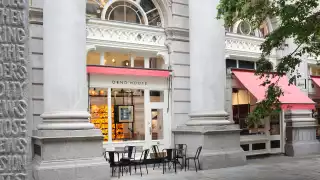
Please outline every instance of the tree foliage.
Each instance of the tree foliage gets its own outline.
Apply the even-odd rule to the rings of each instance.
[[[299,73],[294,73],[302,60],[305,56],[319,57],[320,53],[320,15],[319,0],[220,0],[220,5],[217,7],[218,11],[217,19],[223,19],[227,27],[231,27],[237,20],[245,20],[251,23],[256,29],[268,18],[277,20],[277,26],[266,37],[265,41],[261,45],[262,54],[257,63],[257,69],[256,74],[267,79],[262,85],[268,86],[265,99],[257,105],[253,112],[250,113],[248,117],[249,122],[254,123],[258,123],[260,119],[269,115],[274,111],[279,109],[279,98],[283,93],[283,92],[276,82],[270,81],[270,79],[280,77],[286,74],[291,74],[290,83],[291,84],[299,77]],[[289,47],[287,43],[289,39],[293,40],[295,47],[292,51],[286,54],[278,60],[276,67],[271,66],[268,58],[273,50],[283,50]],[[275,77],[272,71],[276,71],[278,75]]]

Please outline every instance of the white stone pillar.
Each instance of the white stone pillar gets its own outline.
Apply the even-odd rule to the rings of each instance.
[[[226,76],[225,53],[225,31],[223,21],[215,19],[217,12],[216,8],[220,0],[205,0],[200,3],[196,1],[189,1],[190,33],[190,70],[191,100],[191,115],[190,113],[191,121],[187,124],[231,124],[227,119],[227,114],[225,111],[225,98]]]
[[[189,0],[190,40],[190,78],[191,102],[190,119],[184,126],[180,126],[173,130],[174,134],[174,144],[187,144],[189,153],[194,154],[199,146],[202,146],[201,157],[200,163],[202,169],[210,169],[241,165],[245,164],[246,159],[243,151],[240,146],[240,131],[239,126],[234,124],[228,119],[228,115],[225,110],[226,73],[225,58],[225,32],[223,22],[215,19],[217,12],[216,8],[220,0],[202,0],[200,4],[197,0]]]
[[[134,67],[135,66],[134,62],[135,64],[135,57],[132,53],[130,56],[130,63],[131,67]]]
[[[44,30],[44,103],[43,123],[39,125],[38,129],[92,129],[93,125],[89,123],[88,119],[90,116],[87,111],[88,101],[88,93],[86,71],[86,34],[85,9],[86,3],[78,0],[58,0],[54,1],[46,0],[44,4],[43,26]]]
[[[100,52],[100,65],[105,65],[105,52]]]
[[[150,57],[144,57],[144,68],[150,68]]]
[[[110,180],[109,165],[103,157],[103,149],[102,145],[103,137],[100,130],[94,128],[93,124],[89,123],[89,119],[90,115],[87,111],[88,103],[88,91],[86,75],[86,56],[87,52],[86,43],[86,27],[85,16],[86,0],[44,0],[43,29],[44,27],[44,112],[42,115],[43,121],[33,133],[34,152],[33,165],[33,176],[35,180],[67,179],[69,180],[88,179],[97,180]]]

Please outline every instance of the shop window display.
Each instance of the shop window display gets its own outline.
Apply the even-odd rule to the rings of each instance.
[[[247,90],[237,89],[233,89],[232,99],[233,113],[233,119],[235,123],[235,124],[239,124],[240,128],[243,130],[239,133],[242,135],[248,135],[265,134],[269,132],[270,132],[270,135],[280,135],[280,113],[274,113],[269,116],[262,119],[260,124],[255,126],[256,127],[248,127],[247,122],[246,124],[246,119],[248,115],[255,107],[256,100],[255,99]],[[268,127],[268,129],[265,128]]]
[[[145,97],[144,90],[140,89],[125,89],[111,88],[110,92],[111,96],[108,97],[108,88],[90,88],[89,92],[90,102],[91,123],[93,123],[97,129],[101,129],[105,142],[110,141],[116,142],[121,141],[134,141],[145,140],[145,119]],[[150,111],[151,116],[150,119],[152,127],[152,140],[159,140],[163,139],[163,130],[164,110],[161,106],[160,108],[151,108]],[[164,103],[164,92],[151,90],[150,93],[150,103]],[[111,122],[111,133],[109,133],[109,122]],[[111,105],[108,105],[108,101],[110,101]],[[112,138],[108,138],[111,134]]]
[[[107,102],[108,102],[107,89],[100,89],[92,88],[94,89],[90,89],[89,93],[90,99],[90,110],[91,118],[90,122],[94,124],[96,128],[102,129],[101,130],[104,137],[104,141],[108,141],[108,120],[109,114]],[[114,118],[114,108],[110,106],[111,110],[111,114],[113,120]]]
[[[264,120],[261,120],[261,124],[255,127],[248,127],[247,122],[246,124],[246,119],[248,115],[254,108],[255,100],[251,94],[246,90],[238,89],[233,89],[232,97],[233,115],[233,119],[235,123],[235,124],[239,124],[240,128],[243,130],[239,133],[242,135],[248,135],[263,134],[265,133],[264,124]]]
[[[117,89],[111,89],[111,105],[108,105],[108,99],[107,95],[102,92],[107,92],[107,89],[92,88],[89,92],[90,96],[90,105],[91,121],[95,126],[97,128],[101,129],[104,136],[104,142],[109,140],[108,126],[109,122],[109,116],[108,111],[110,107],[111,109],[112,135],[112,141],[116,142],[117,141],[144,140],[145,140],[145,132],[144,109],[144,101],[143,90]]]

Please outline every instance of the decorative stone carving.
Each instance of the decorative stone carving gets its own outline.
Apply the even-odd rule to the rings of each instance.
[[[159,28],[149,27],[142,27],[138,25],[130,25],[121,23],[117,23],[105,21],[89,20],[87,24],[87,41],[91,44],[100,44],[101,41],[106,41],[111,42],[119,42],[124,46],[130,44],[137,46],[145,46],[145,48],[150,48],[152,47],[157,50],[165,48],[164,42],[165,44],[166,37],[163,29]]]
[[[165,31],[166,37],[167,35],[167,40],[179,41],[183,41],[188,42],[189,40],[189,31],[187,30],[172,28],[167,28]]]
[[[240,52],[244,53],[249,56],[255,55],[254,56],[262,54],[261,53],[260,46],[264,41],[264,39],[255,37],[239,35],[237,34],[227,33],[225,43],[227,52],[233,54],[239,54],[239,52]]]
[[[29,139],[27,134],[28,92],[28,68],[29,62],[27,58],[28,52],[27,44],[28,36],[28,0],[15,1],[11,0],[9,1],[0,1],[0,179],[19,179],[23,180],[27,179],[28,145]]]

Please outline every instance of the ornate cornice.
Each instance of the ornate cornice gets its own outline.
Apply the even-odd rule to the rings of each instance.
[[[183,41],[188,42],[189,40],[189,31],[185,29],[173,28],[167,28],[166,30],[165,28],[165,33],[167,37],[167,40],[178,41]]]

